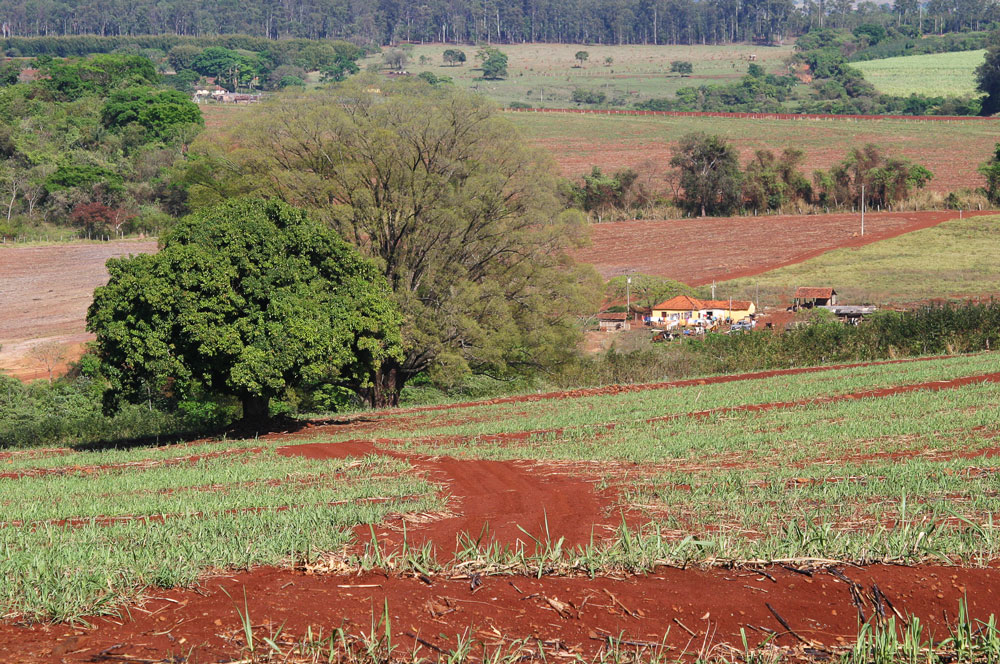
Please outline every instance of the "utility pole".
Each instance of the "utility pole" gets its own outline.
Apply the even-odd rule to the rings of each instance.
[[[631,315],[630,298],[630,285],[632,281],[631,276],[627,276],[626,283],[627,302],[626,309],[626,329],[630,329],[630,319]]]
[[[862,183],[861,192],[861,236],[864,237],[865,225],[865,187]]]

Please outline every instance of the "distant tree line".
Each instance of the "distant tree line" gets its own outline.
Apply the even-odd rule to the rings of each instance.
[[[1000,6],[985,0],[932,0],[922,5],[916,0],[896,0],[891,4],[845,0],[806,0],[801,4],[788,0],[613,0],[515,0],[430,0],[418,4],[399,0],[289,0],[280,3],[252,0],[235,4],[213,0],[5,0],[0,3],[1,35],[19,37],[73,35],[127,36],[161,34],[194,36],[243,33],[266,38],[350,39],[362,43],[388,44],[403,41],[491,42],[548,42],[616,44],[684,44],[747,41],[772,42],[816,28],[853,28],[865,23],[906,28],[913,34],[979,30],[1000,19]]]
[[[694,216],[723,216],[739,212],[750,213],[781,210],[790,204],[813,205],[829,209],[890,207],[904,201],[911,193],[924,187],[934,176],[929,170],[906,159],[892,156],[873,144],[851,149],[845,158],[827,170],[817,170],[810,177],[799,170],[806,156],[800,149],[788,148],[777,154],[769,149],[757,150],[743,169],[736,149],[721,137],[695,132],[681,138],[673,150],[668,178],[675,186],[675,192],[657,191],[633,169],[628,168],[606,175],[597,167],[582,177],[582,184],[574,184],[568,195],[575,204],[599,216],[612,215],[617,211],[635,211],[660,202],[675,206]],[[998,156],[981,168],[989,181],[993,173],[1000,174],[1000,148],[998,144]]]

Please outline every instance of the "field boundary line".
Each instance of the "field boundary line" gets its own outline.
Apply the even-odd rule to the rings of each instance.
[[[519,113],[560,113],[596,115],[649,116],[672,117],[691,117],[772,120],[813,120],[856,121],[880,121],[884,120],[897,121],[936,122],[988,121],[993,121],[997,118],[977,116],[927,116],[893,115],[827,114],[770,113],[762,112],[708,112],[686,111],[652,111],[629,109],[589,109],[557,108],[521,108],[503,107],[502,112]]]
[[[400,409],[375,411],[357,414],[354,418],[383,417],[515,403],[524,403],[557,399],[579,398],[714,384],[745,381],[782,376],[804,374],[847,369],[953,359],[970,356],[970,354],[957,355],[945,355],[877,361],[768,370],[735,374],[729,374],[651,383],[627,384],[615,384],[598,387],[520,395],[490,399],[449,404],[439,404]],[[323,425],[329,419],[305,420],[315,425]]]
[[[482,443],[500,443],[526,439],[532,436],[551,434],[560,435],[572,431],[585,430],[589,428],[611,431],[628,424],[650,424],[673,421],[684,418],[700,419],[714,415],[787,409],[811,405],[820,405],[867,398],[882,398],[919,391],[936,391],[956,388],[971,384],[1000,383],[1000,371],[945,380],[930,381],[857,391],[843,394],[786,401],[746,404],[664,415],[641,420],[604,422],[553,428],[491,434],[481,434],[462,436],[435,436],[424,438],[405,439],[393,438],[373,439],[376,445],[394,445],[404,443],[431,444],[438,442],[458,444],[476,441]]]

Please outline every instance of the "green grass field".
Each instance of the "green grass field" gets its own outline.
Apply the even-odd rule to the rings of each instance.
[[[1000,293],[1000,272],[997,261],[1000,256],[1000,217],[990,216],[956,220],[861,247],[835,250],[806,261],[752,277],[722,283],[721,287],[736,293],[748,293],[759,284],[763,300],[772,300],[780,293],[786,294],[798,286],[809,284],[834,284],[843,303],[879,303],[914,301],[939,297],[980,296],[991,293]]]
[[[891,95],[906,96],[913,94],[932,96],[964,96],[977,94],[974,69],[983,62],[984,50],[907,56],[852,63],[879,92]]]
[[[993,414],[1000,405],[1000,386],[978,383],[950,389],[829,401],[818,398],[878,385],[905,385],[996,371],[998,357],[989,353],[974,356],[710,385],[696,385],[652,392],[519,405],[519,425],[576,424],[568,430],[497,441],[486,434],[508,430],[507,406],[487,406],[453,415],[471,418],[467,425],[419,428],[417,433],[384,429],[372,435],[381,438],[399,436],[401,440],[380,443],[419,452],[488,459],[534,459],[564,463],[579,462],[604,473],[606,485],[620,487],[623,505],[642,512],[653,521],[631,553],[638,561],[645,545],[677,563],[687,556],[769,560],[812,556],[865,562],[961,559],[980,564],[1000,556],[1000,542],[991,519],[1000,506],[995,470],[980,455],[994,448],[999,428]],[[815,400],[795,406],[768,410],[733,410],[697,416],[684,414],[718,405],[755,404],[761,399],[807,396]],[[647,423],[628,417],[646,405],[649,413],[679,417]],[[689,543],[682,549],[664,553],[671,543]],[[611,422],[620,424],[611,430],[602,425]]]
[[[347,545],[353,525],[378,523],[387,513],[425,510],[441,506],[431,484],[408,473],[408,464],[377,457],[323,461],[281,457],[255,441],[225,441],[198,445],[99,452],[40,451],[6,459],[1,469],[30,474],[17,478],[0,479],[0,563],[0,614],[31,619],[69,620],[82,615],[115,611],[120,604],[141,597],[146,588],[194,584],[208,569],[237,570],[256,566],[306,562]],[[189,456],[222,452],[226,455],[193,459]],[[45,468],[65,471],[45,474]]]
[[[384,426],[363,429],[360,435],[394,451],[482,459],[523,459],[555,464],[545,472],[579,472],[617,490],[617,509],[640,515],[647,525],[579,550],[549,549],[532,557],[515,548],[481,550],[477,544],[442,545],[422,559],[429,569],[448,571],[453,564],[515,569],[639,570],[663,563],[769,560],[808,556],[858,562],[944,560],[983,565],[1000,557],[1000,541],[991,518],[1000,508],[996,468],[983,458],[997,446],[1000,385],[978,382],[940,390],[864,396],[866,390],[943,381],[997,371],[997,355],[984,353],[871,366],[820,368],[815,372],[602,395],[497,404],[411,414],[391,414]],[[62,449],[18,451],[1,458],[3,472],[20,475],[0,479],[0,590],[0,610],[5,616],[59,620],[115,611],[154,588],[195,584],[207,571],[298,564],[341,549],[350,539],[352,526],[377,523],[389,513],[441,510],[448,498],[404,461],[375,456],[324,461],[276,455],[274,442],[218,440],[183,446],[94,451]],[[298,441],[331,443],[360,436],[353,432]],[[490,438],[508,432],[529,432],[513,438]],[[754,405],[782,403],[778,408],[754,409]]]
[[[751,53],[768,72],[785,72],[784,60],[793,52],[791,47],[763,47],[744,45],[706,46],[621,46],[545,44],[502,45],[501,50],[507,54],[509,75],[505,80],[483,82],[475,57],[476,47],[461,47],[468,60],[461,66],[444,65],[442,52],[451,46],[435,45],[418,45],[409,50],[408,71],[414,74],[429,71],[439,76],[450,76],[459,86],[480,92],[503,105],[518,102],[540,107],[572,107],[571,96],[576,88],[604,91],[609,100],[618,98],[628,105],[647,99],[672,96],[680,87],[720,84],[740,78],[746,73]],[[694,69],[692,76],[683,78],[668,71],[673,60],[691,61]],[[575,58],[577,51],[587,51],[590,57],[580,68]],[[382,62],[382,55],[374,55],[360,63],[362,67]],[[612,64],[604,64],[607,57],[613,58]]]

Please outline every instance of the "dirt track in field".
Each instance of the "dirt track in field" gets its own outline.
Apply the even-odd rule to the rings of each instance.
[[[608,278],[634,271],[668,278],[695,285],[754,275],[807,260],[834,249],[861,246],[933,226],[959,217],[959,211],[872,213],[866,215],[864,236],[860,236],[860,218],[858,214],[800,215],[611,222],[591,225],[591,246],[574,252],[574,257],[579,261],[593,264],[604,278]],[[963,217],[996,214],[989,212],[964,212]]]
[[[0,246],[0,366],[0,370],[25,380],[47,377],[47,372],[43,363],[32,355],[32,349],[48,344],[55,344],[66,351],[64,359],[57,364],[56,373],[64,372],[67,361],[77,359],[82,352],[83,344],[93,338],[85,330],[85,316],[92,299],[94,288],[106,284],[108,277],[105,265],[108,258],[156,251],[156,240],[125,240],[102,243],[71,243],[34,246]]]

